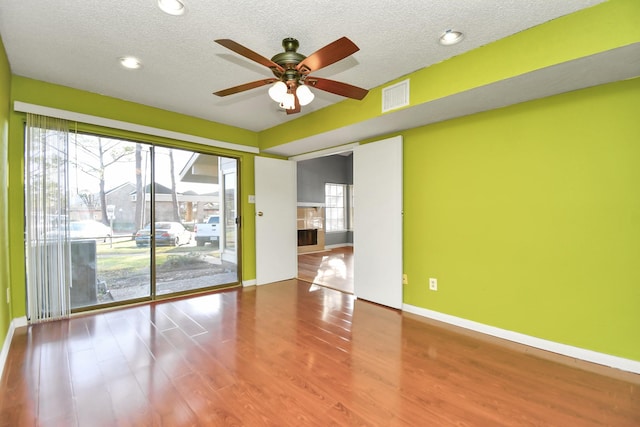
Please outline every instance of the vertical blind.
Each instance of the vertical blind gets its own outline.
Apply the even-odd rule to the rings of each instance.
[[[35,323],[68,317],[70,313],[71,258],[68,224],[69,201],[68,194],[68,153],[69,139],[68,124],[65,120],[47,117],[28,113],[26,125],[25,158],[25,242],[27,286],[27,308],[29,321]]]

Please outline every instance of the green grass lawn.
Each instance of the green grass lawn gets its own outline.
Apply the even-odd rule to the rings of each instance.
[[[149,247],[137,247],[134,241],[129,239],[125,240],[114,239],[113,242],[98,243],[97,248],[97,270],[101,275],[118,272],[130,272],[139,270],[148,269],[150,265],[150,254],[151,252]],[[177,247],[167,246],[160,246],[156,248],[156,266],[160,268],[169,261],[173,265],[177,264],[175,260],[176,257],[185,258],[190,258],[191,260],[200,259],[200,255],[205,255],[219,257],[219,252],[213,249],[209,246],[202,247],[192,246],[181,246]]]

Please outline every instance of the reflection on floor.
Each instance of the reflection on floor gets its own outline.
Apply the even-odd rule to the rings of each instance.
[[[346,293],[353,294],[353,247],[341,247],[325,251],[310,253],[298,254],[298,279],[338,290]]]

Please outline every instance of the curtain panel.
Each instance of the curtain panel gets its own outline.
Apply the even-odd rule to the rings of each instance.
[[[27,117],[25,137],[25,243],[27,287],[27,315],[30,322],[34,323],[70,317],[71,259],[69,232],[69,199],[68,162],[69,134],[67,121],[28,113]]]

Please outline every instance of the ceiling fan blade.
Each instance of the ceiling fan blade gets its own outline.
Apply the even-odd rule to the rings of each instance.
[[[325,67],[341,60],[358,51],[359,49],[351,40],[346,37],[342,37],[311,54],[303,60],[297,65],[296,69],[302,73],[308,73]]]
[[[361,100],[368,94],[368,90],[348,84],[332,80],[315,77],[307,77],[304,82],[305,84],[328,92],[357,100]]]
[[[273,83],[278,80],[274,78],[270,78],[268,79],[264,79],[248,83],[222,90],[212,93],[215,95],[222,97],[233,94],[241,92]]]
[[[286,111],[287,115],[291,114],[295,114],[300,112],[301,110],[301,106],[298,99],[297,95],[294,92],[294,99],[295,105],[294,109],[287,109]]]
[[[269,68],[274,69],[274,68],[281,72],[284,72],[284,70],[281,66],[267,58],[247,48],[232,40],[228,39],[216,39],[215,42],[245,57]]]

